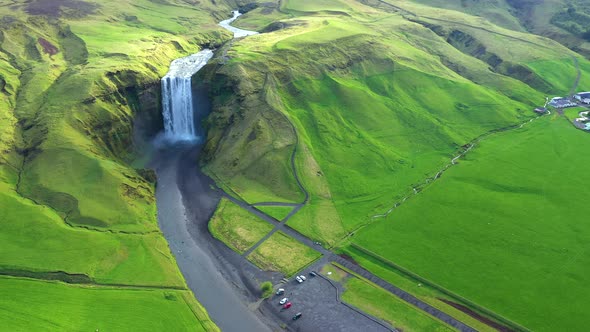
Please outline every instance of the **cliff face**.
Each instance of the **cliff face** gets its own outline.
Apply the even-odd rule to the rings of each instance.
[[[20,160],[14,164],[19,174],[18,191],[24,196],[52,207],[71,223],[94,227],[139,231],[157,229],[153,205],[153,189],[136,172],[124,164],[134,153],[134,119],[137,118],[138,137],[152,134],[160,122],[159,81],[172,59],[196,51],[203,46],[217,46],[231,36],[215,27],[215,18],[209,18],[211,27],[184,36],[192,22],[166,23],[170,26],[152,26],[146,13],[139,11],[134,15],[126,13],[102,19],[109,9],[106,4],[79,15],[54,15],[47,7],[44,15],[28,15],[26,6],[10,8],[9,20],[4,18],[1,50],[4,70],[2,76],[3,103],[9,106],[2,115],[18,125],[16,129],[3,126],[4,154]],[[92,190],[102,191],[102,200],[89,197]],[[106,182],[112,184],[118,190],[101,190]],[[203,12],[193,9],[196,18]],[[164,34],[155,28],[171,31]],[[106,36],[112,40],[104,44]],[[93,204],[84,204],[89,199]],[[56,195],[65,199],[55,199]]]

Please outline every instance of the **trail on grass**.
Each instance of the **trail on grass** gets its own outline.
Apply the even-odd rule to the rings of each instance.
[[[516,129],[522,128],[526,125],[541,117],[541,116],[528,120],[516,125],[506,127],[490,131],[476,138],[464,146],[464,149],[447,164],[434,175],[436,176],[427,178],[424,182],[413,188],[413,191],[394,204],[391,208],[384,213],[375,215],[371,217],[372,220],[386,217],[408,199],[416,195],[426,187],[441,177],[441,175],[451,167],[457,164],[457,160],[463,157],[476,146],[475,145],[488,138],[496,134]],[[581,77],[581,72],[578,59],[574,56],[572,56],[576,69],[577,74],[570,92],[570,97],[574,94],[579,84]],[[352,234],[368,225],[369,224],[365,224],[356,229]],[[559,112],[559,108],[557,112],[561,114],[564,112]],[[549,110],[548,112],[549,116],[551,113]]]
[[[577,72],[577,76],[571,90],[570,91],[569,97],[572,98],[575,93],[578,87],[581,77],[581,70],[580,68],[578,59],[574,56],[572,56],[573,61]]]
[[[406,201],[412,197],[418,195],[423,189],[437,180],[440,179],[444,172],[445,172],[453,166],[458,165],[457,161],[465,156],[468,152],[472,151],[475,146],[482,141],[496,134],[506,132],[511,130],[523,128],[526,125],[541,117],[541,116],[524,121],[519,124],[493,130],[483,134],[473,140],[467,144],[463,146],[463,150],[457,155],[451,159],[449,163],[442,167],[434,176],[426,178],[425,181],[412,188],[412,192],[405,196],[400,200],[394,203],[394,205],[384,213],[375,215],[371,217],[371,221],[378,218],[385,218]],[[352,234],[370,224],[370,223],[361,226],[352,233]]]
[[[319,252],[324,256],[322,261],[331,262],[337,262],[378,285],[400,299],[422,311],[437,318],[462,332],[477,332],[473,328],[442,311],[422,301],[411,294],[393,285],[361,267],[348,261],[313,241],[311,239],[292,228],[286,225],[287,221],[303,207],[309,200],[309,193],[302,183],[299,177],[295,161],[299,139],[297,132],[293,124],[287,119],[291,125],[296,138],[295,147],[291,155],[291,166],[294,177],[305,197],[302,203],[263,202],[250,204],[232,196],[221,190],[224,196],[242,208],[260,217],[264,220],[276,226],[271,231],[245,252],[241,256],[246,257],[259,247],[262,243],[275,233],[279,231],[283,232],[303,244]],[[295,207],[283,221],[278,221],[261,211],[256,209],[256,205],[261,206],[293,206]],[[453,158],[450,163],[454,165],[459,158],[470,150],[473,146],[473,144],[458,156]],[[442,172],[438,172],[436,176],[439,177]]]
[[[153,285],[130,284],[118,283],[105,283],[97,282],[85,274],[74,274],[62,271],[51,271],[41,272],[29,270],[17,269],[0,269],[0,276],[6,276],[21,279],[28,279],[44,281],[60,281],[68,284],[81,285],[88,285],[94,287],[122,288],[133,289],[143,289],[166,290],[189,290],[185,287],[179,286]]]

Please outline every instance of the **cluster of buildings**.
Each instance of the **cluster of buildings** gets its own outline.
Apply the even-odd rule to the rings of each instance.
[[[574,95],[574,99],[584,104],[590,104],[590,92],[582,92]]]
[[[574,120],[574,125],[582,129],[590,131],[590,111],[579,112],[579,117]]]
[[[554,97],[549,101],[549,105],[550,105],[556,108],[563,108],[590,105],[590,92],[581,92],[574,95],[573,98],[563,97]]]
[[[559,110],[562,109],[572,107],[585,107],[590,105],[590,92],[581,92],[576,94],[571,97],[555,97],[550,100],[548,100],[545,106],[549,105]],[[590,110],[586,110],[579,113],[579,117],[574,120],[573,123],[576,127],[585,130],[590,131]],[[539,114],[545,114],[547,111],[546,107],[537,107],[534,111]]]

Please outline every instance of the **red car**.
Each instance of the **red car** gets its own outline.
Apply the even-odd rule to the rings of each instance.
[[[292,305],[292,303],[290,302],[288,302],[283,305],[283,309],[287,309],[291,307]]]

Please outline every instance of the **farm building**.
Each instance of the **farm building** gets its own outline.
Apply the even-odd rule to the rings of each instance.
[[[577,104],[566,98],[560,97],[553,97],[549,103],[549,105],[550,105],[556,108],[565,108],[570,107],[577,106]]]
[[[538,114],[545,114],[547,111],[548,110],[544,107],[539,107],[534,109],[534,112]]]
[[[574,94],[574,98],[579,101],[586,104],[590,104],[590,92],[582,92],[581,93],[577,93],[575,96]]]

